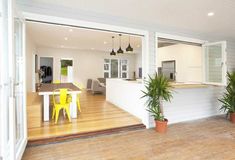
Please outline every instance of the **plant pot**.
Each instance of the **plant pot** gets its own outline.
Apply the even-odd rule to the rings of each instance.
[[[160,133],[166,133],[167,129],[167,125],[168,121],[167,119],[164,119],[164,121],[155,120],[155,130]]]
[[[235,113],[230,113],[230,121],[233,123],[235,123]]]

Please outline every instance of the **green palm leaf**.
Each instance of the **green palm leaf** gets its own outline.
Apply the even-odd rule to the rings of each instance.
[[[170,101],[172,97],[172,92],[171,90],[172,88],[167,78],[162,75],[158,75],[156,73],[153,77],[149,76],[148,75],[148,80],[145,80],[145,91],[142,91],[143,95],[141,98],[147,98],[146,103],[147,107],[147,111],[149,111],[153,117],[157,120],[162,120],[163,122],[164,118],[163,113],[161,113],[161,106],[162,100],[166,101]]]

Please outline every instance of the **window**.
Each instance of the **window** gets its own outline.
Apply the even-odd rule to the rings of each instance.
[[[128,78],[128,61],[126,60],[120,60],[120,66],[121,70],[120,68],[121,74],[121,78]]]
[[[104,78],[110,78],[110,59],[104,59]]]
[[[104,78],[128,78],[128,60],[122,59],[104,59],[104,67],[103,65],[104,73]]]
[[[225,50],[226,46],[226,42],[219,42],[215,43],[207,44],[203,46],[204,50],[204,80],[206,83],[225,84],[226,84],[226,74],[227,70],[225,60],[226,62],[226,54]]]
[[[165,75],[169,79],[177,83],[202,83],[220,85],[226,85],[226,74],[227,70],[226,61],[226,42],[204,43],[203,46],[201,41],[199,44],[185,41],[179,41],[170,39],[166,39],[158,38],[157,61],[158,73]]]

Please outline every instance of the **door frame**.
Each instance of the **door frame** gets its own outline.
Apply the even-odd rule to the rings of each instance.
[[[6,111],[3,107],[1,108],[0,109],[3,116],[3,118],[1,115],[1,122],[4,118],[4,117],[9,119],[9,125],[7,126],[2,123],[1,124],[1,129],[5,130],[9,127],[9,134],[7,135],[6,133],[2,132],[1,139],[1,147],[4,147],[2,151],[0,156],[3,156],[4,159],[11,159],[9,160],[21,159],[27,144],[27,132],[26,101],[25,70],[26,66],[25,61],[25,24],[21,14],[15,5],[15,1],[13,0],[6,0],[8,1],[3,2],[7,4],[7,21],[3,21],[3,24],[7,23],[7,27],[8,31],[7,35],[5,35],[8,39],[6,46],[8,48],[7,51],[9,57],[6,62],[11,65],[7,66],[9,68],[9,72],[7,76],[7,78],[10,80],[5,84],[9,86],[9,96],[8,94],[9,102],[9,115],[6,115]],[[22,65],[23,63],[22,70],[22,83],[22,90],[23,94],[21,98],[22,98],[22,123],[21,130],[23,134],[18,144],[16,144],[16,140],[15,138],[16,132],[15,127],[16,123],[15,122],[16,118],[15,111],[15,92],[14,88],[16,84],[15,80],[15,66],[11,64],[15,64],[15,56],[16,58],[15,51],[15,44],[14,27],[15,19],[19,19],[19,20],[22,24],[21,28],[20,29],[22,33],[20,40],[22,40],[22,48],[20,48],[22,53]],[[7,142],[7,144],[4,142],[7,136],[9,136],[9,142]]]
[[[64,25],[72,27],[80,27],[88,29],[93,29],[105,32],[115,32],[125,34],[131,34],[136,36],[140,36],[142,40],[142,83],[144,87],[144,83],[143,83],[145,78],[148,77],[149,72],[151,72],[150,66],[152,63],[150,57],[150,41],[152,37],[150,32],[146,30],[137,29],[126,27],[114,25],[110,25],[106,24],[87,21],[77,20],[78,19],[65,18],[53,16],[51,16],[29,12],[23,12],[25,19],[31,21],[47,23],[51,24]],[[143,117],[142,122],[146,125],[146,129],[151,127],[150,116],[149,112],[146,111],[145,117]]]

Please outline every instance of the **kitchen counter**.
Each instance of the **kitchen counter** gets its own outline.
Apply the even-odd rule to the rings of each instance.
[[[173,97],[171,102],[163,102],[164,110],[164,114],[167,118],[169,120],[169,124],[174,123],[191,120],[202,118],[215,115],[221,114],[220,109],[219,111],[220,105],[218,99],[224,91],[224,87],[220,86],[208,85],[204,84],[182,83],[172,83],[171,84],[173,88]],[[107,79],[106,84],[106,100],[142,120],[142,123],[148,128],[154,126],[153,118],[150,118],[150,114],[146,110],[146,98],[141,98],[143,95],[142,90],[145,90],[145,86],[142,82],[134,81],[128,81],[120,79]]]

